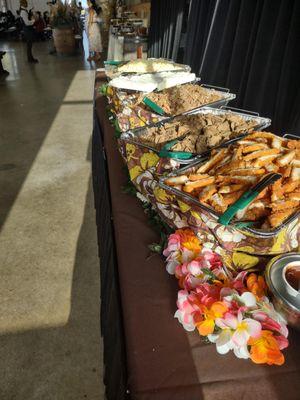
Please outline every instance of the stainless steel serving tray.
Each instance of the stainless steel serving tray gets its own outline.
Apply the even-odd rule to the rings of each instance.
[[[149,93],[159,93],[165,90],[173,88],[177,86],[180,86],[190,84],[195,84],[200,85],[201,79],[202,78],[196,77],[195,80],[188,82],[180,83],[176,85],[170,86],[170,87],[159,90],[155,89],[154,91],[150,92],[146,92],[134,90],[123,88],[119,88],[115,86],[109,85],[118,91],[118,93],[129,96],[132,95],[142,95],[146,96]],[[142,75],[147,75],[145,74],[135,74],[139,76]],[[228,89],[224,89],[224,91],[229,91]],[[173,71],[165,71],[168,72],[168,73]],[[204,83],[203,86],[205,86]]]
[[[146,129],[154,127],[161,127],[165,125],[163,124],[169,123],[182,116],[202,114],[203,115],[210,114],[219,115],[223,115],[227,113],[231,113],[239,116],[245,119],[246,121],[257,120],[257,124],[254,128],[254,130],[261,130],[267,128],[271,123],[271,119],[262,117],[260,117],[258,113],[254,113],[247,111],[223,106],[222,108],[217,108],[204,106],[192,111],[191,111],[172,117],[167,118],[154,124],[148,125],[144,127],[131,130],[122,133],[120,139],[137,145],[151,150],[157,153],[160,151],[153,146],[145,144],[137,140],[138,137],[143,134]],[[182,164],[190,165],[195,162],[199,162],[203,158],[203,154],[200,154],[188,160],[181,160],[175,159]]]
[[[157,91],[156,90],[153,92],[160,93],[169,89],[174,88],[177,86],[182,86],[190,84],[194,84],[213,91],[223,97],[219,100],[218,100],[198,106],[192,109],[179,114],[173,115],[163,114],[167,118],[175,117],[179,115],[183,115],[191,113],[200,109],[206,107],[218,108],[222,106],[227,106],[228,102],[236,98],[236,95],[230,92],[228,88],[219,87],[201,83],[201,78],[197,78],[193,81],[180,84],[172,86],[168,88]],[[116,88],[120,93],[125,92],[126,88],[124,90]],[[132,91],[132,95],[137,93],[142,94],[143,92]]]
[[[222,215],[211,207],[203,204],[201,202],[191,195],[166,184],[165,182],[168,178],[195,172],[207,159],[197,159],[190,164],[174,171],[167,175],[160,178],[159,181],[159,186],[171,193],[175,195],[180,199],[185,200],[199,207],[215,216],[217,219]],[[239,230],[243,230],[256,235],[260,235],[262,237],[271,237],[277,235],[283,227],[287,226],[287,225],[300,216],[300,210],[299,210],[289,217],[280,225],[274,229],[266,231],[264,230],[248,227],[239,228]],[[299,140],[300,138],[298,135],[291,135],[287,134],[282,136],[284,137]],[[233,220],[228,226],[234,226],[236,222],[241,222]]]
[[[122,61],[117,65],[112,65],[106,64],[107,68],[107,76],[110,80],[111,79],[118,76],[135,75],[154,74],[158,72],[160,72],[159,71],[153,72],[145,72],[141,73],[133,72],[118,72],[118,67],[120,67],[130,62],[131,61]],[[187,65],[176,63],[174,61],[162,58],[157,59],[155,58],[148,58],[148,60],[156,60],[167,61],[171,62],[175,65],[180,65],[181,68],[174,70],[161,71],[162,72],[189,72],[191,71],[191,67]]]

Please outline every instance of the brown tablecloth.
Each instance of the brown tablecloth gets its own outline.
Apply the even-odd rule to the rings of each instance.
[[[300,399],[300,347],[299,332],[290,332],[290,348],[285,352],[286,362],[282,367],[254,365],[250,360],[239,360],[232,353],[222,356],[217,354],[215,345],[205,344],[195,332],[187,333],[174,317],[178,287],[176,279],[166,272],[164,260],[158,254],[149,258],[148,244],[158,241],[158,237],[148,223],[140,202],[135,198],[122,192],[122,186],[126,181],[126,174],[122,160],[118,152],[113,129],[110,125],[105,112],[105,98],[97,97],[96,102],[96,111],[106,155],[111,207],[119,285],[126,356],[126,387],[131,399],[144,400],[221,400]],[[110,328],[113,329],[113,316],[108,313],[110,320]],[[98,223],[101,230],[101,222],[105,215],[98,216]],[[109,336],[109,326],[104,336]],[[106,283],[102,282],[104,289]]]

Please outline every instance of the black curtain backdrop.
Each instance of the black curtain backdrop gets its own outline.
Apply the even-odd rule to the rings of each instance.
[[[238,98],[231,105],[257,112],[272,119],[271,129],[278,133],[300,133],[300,57],[299,53],[300,35],[300,0],[191,0],[184,56],[184,63],[191,65],[192,69],[205,83],[229,88]],[[150,35],[149,41],[150,47],[149,56],[171,58],[177,61],[179,38],[181,33],[183,12],[185,0],[152,0]],[[215,12],[214,25],[211,24]]]
[[[237,95],[235,106],[258,112],[262,115],[272,118],[272,129],[276,132],[286,132],[293,133],[300,132],[300,58],[299,54],[300,32],[300,0],[220,0],[218,6],[209,42],[207,43],[208,32],[216,2],[215,0],[192,0],[187,39],[187,49],[184,60],[193,67],[194,71],[201,76],[203,82],[214,85],[227,87]],[[203,60],[205,44],[207,44],[207,51]],[[202,70],[200,67],[203,61]]]
[[[149,37],[149,46],[148,57],[163,57],[176,61],[177,59],[181,35],[183,17],[185,8],[186,0],[151,0],[151,7],[150,28]]]
[[[198,73],[200,69],[201,64],[203,57],[205,48],[207,41],[214,10],[216,4],[216,0],[198,0],[190,2],[190,10],[189,15],[185,49],[183,62],[191,66],[193,71]]]

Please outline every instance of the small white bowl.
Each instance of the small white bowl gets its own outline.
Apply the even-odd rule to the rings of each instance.
[[[286,286],[286,288],[289,294],[294,297],[300,296],[300,291],[297,290],[292,287],[289,283],[286,278],[286,274],[288,270],[292,268],[300,271],[300,263],[299,261],[295,261],[287,264],[282,270],[282,278]]]

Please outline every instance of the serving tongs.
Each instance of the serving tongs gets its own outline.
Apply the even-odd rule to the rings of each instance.
[[[107,65],[118,66],[123,63],[123,61],[113,60],[105,60],[104,63],[104,65]]]
[[[179,160],[188,160],[198,155],[195,153],[180,151],[171,151],[172,147],[174,146],[186,137],[188,133],[184,136],[184,137],[167,142],[159,152],[158,155],[162,158],[171,158]]]
[[[179,138],[166,143],[163,147],[158,153],[159,157],[164,158],[171,158],[179,160],[187,160],[191,159],[195,157],[202,161],[206,161],[210,157],[212,150],[215,150],[226,147],[242,139],[248,135],[248,133],[245,133],[228,140],[200,154],[190,152],[178,151],[170,151],[174,145],[175,145],[180,141],[184,139],[188,134],[188,133],[183,137]]]
[[[144,97],[142,102],[153,111],[158,114],[162,116],[168,116],[168,114],[159,106],[156,103],[151,100],[146,96],[147,97]]]
[[[272,184],[276,181],[282,177],[282,175],[277,173],[271,173],[266,176],[259,182],[250,189],[248,190],[234,203],[219,217],[218,222],[223,225],[227,226],[236,214],[238,211],[242,210],[250,204],[259,194],[261,192],[268,186]],[[236,227],[241,228],[251,226],[255,223],[251,221],[244,221],[246,222],[240,221],[242,222],[236,222],[235,225]]]

